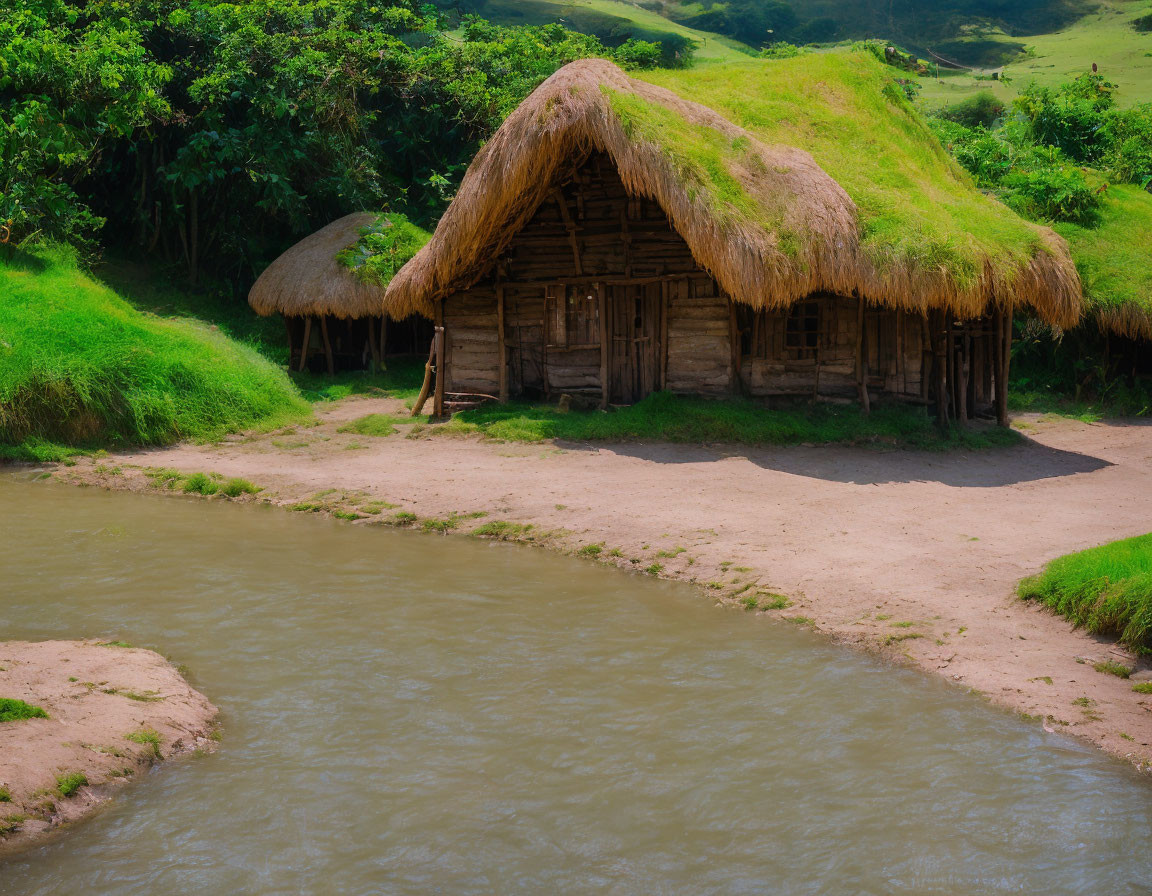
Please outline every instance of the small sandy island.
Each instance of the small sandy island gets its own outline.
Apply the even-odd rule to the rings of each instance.
[[[173,665],[153,651],[94,641],[13,642],[0,642],[0,698],[21,700],[46,712],[47,716],[0,722],[0,854],[31,845],[49,836],[57,827],[91,814],[123,785],[159,761],[212,748],[216,709],[205,697],[190,687]]]

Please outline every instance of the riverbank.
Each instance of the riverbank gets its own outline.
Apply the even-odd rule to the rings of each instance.
[[[0,643],[0,697],[18,700],[42,711],[31,717],[0,723],[0,854],[32,846],[52,836],[62,826],[92,814],[122,786],[158,762],[214,748],[212,723],[218,710],[185,682],[178,670],[157,653],[112,642],[77,641],[11,642]]]
[[[1058,555],[1152,529],[1147,509],[1152,490],[1152,425],[1074,422],[1026,415],[1015,422],[1028,438],[1021,445],[971,452],[887,451],[831,445],[757,449],[742,446],[578,443],[509,444],[471,436],[435,435],[437,424],[390,425],[374,436],[347,425],[369,414],[403,414],[401,401],[354,397],[320,407],[316,425],[193,445],[89,459],[55,470],[61,480],[112,488],[183,493],[186,481],[159,470],[247,479],[264,490],[240,500],[264,500],[302,512],[331,513],[358,525],[390,524],[524,541],[700,586],[711,596],[740,608],[755,599],[755,613],[811,626],[845,644],[878,652],[939,675],[1054,729],[1078,735],[1144,769],[1152,765],[1152,697],[1133,692],[1131,682],[1094,670],[1094,664],[1110,660],[1137,667],[1136,680],[1148,675],[1147,666],[1113,643],[1073,630],[1066,621],[1015,596],[1016,583]]]

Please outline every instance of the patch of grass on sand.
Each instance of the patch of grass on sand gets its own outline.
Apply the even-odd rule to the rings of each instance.
[[[1020,434],[1000,427],[975,427],[943,433],[923,409],[893,404],[878,404],[868,416],[853,406],[799,404],[770,410],[753,400],[711,400],[659,392],[631,406],[607,410],[574,410],[563,413],[554,405],[520,403],[494,404],[456,414],[451,421],[434,429],[441,434],[480,433],[494,439],[513,442],[538,442],[550,439],[573,441],[623,441],[654,440],[685,443],[727,442],[760,445],[783,445],[809,443],[841,443],[936,450],[954,448],[977,449],[1018,443]]]
[[[124,737],[134,743],[144,746],[150,746],[153,754],[156,758],[160,758],[160,753],[161,735],[156,731],[148,727],[144,727],[137,731],[131,732]]]
[[[1128,679],[1134,670],[1132,667],[1110,660],[1095,663],[1093,667],[1095,671],[1115,676],[1124,679]]]
[[[1058,558],[1049,563],[1039,575],[1024,579],[1018,586],[1019,597],[1039,600],[1074,623],[1095,634],[1114,636],[1131,649],[1144,653],[1152,652],[1152,534],[1113,542]]]
[[[386,437],[396,432],[396,426],[426,421],[426,417],[399,416],[380,413],[372,413],[356,419],[340,427],[337,432],[344,433],[350,433],[373,437]]]
[[[1132,690],[1137,693],[1146,694],[1152,694],[1152,682],[1144,682],[1133,685]]]
[[[39,707],[27,703],[21,700],[12,698],[0,698],[0,723],[35,718],[48,718],[46,711]]]
[[[486,538],[503,541],[516,541],[524,539],[533,528],[533,524],[523,524],[499,520],[495,520],[484,524],[472,530],[470,534],[475,537]]]
[[[5,786],[0,786],[0,802],[11,802],[11,794],[9,789]]]
[[[56,776],[57,788],[62,796],[66,798],[75,793],[79,788],[88,785],[88,780],[85,774],[81,772],[74,772]]]

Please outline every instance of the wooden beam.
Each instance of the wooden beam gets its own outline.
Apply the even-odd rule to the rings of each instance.
[[[598,282],[596,286],[598,301],[600,348],[601,409],[607,408],[610,398],[610,350],[609,321],[607,313],[606,287]]]
[[[741,369],[740,337],[735,303],[730,297],[728,301],[729,312],[730,360],[731,376],[730,387],[733,394],[741,394],[743,391]]]
[[[573,254],[576,276],[582,276],[583,272],[575,223],[572,218],[565,199],[560,189],[553,189],[552,196],[557,204],[566,227]]]
[[[327,324],[327,315],[321,315],[321,327],[326,360],[327,364],[328,375],[332,378],[335,374],[334,360]]]
[[[1007,403],[1012,337],[1012,310],[1009,305],[1000,316],[999,326],[1000,334],[999,345],[1000,343],[998,378],[996,396],[997,423],[1005,427],[1009,425]]]
[[[669,281],[663,281],[661,285],[660,371],[659,389],[665,392],[667,388],[668,342],[670,301],[669,295],[671,287]]]
[[[434,415],[441,418],[444,413],[444,398],[446,383],[447,368],[446,359],[446,345],[443,306],[445,300],[441,299],[436,303],[435,318],[435,335],[434,342],[436,355],[435,368],[436,373],[435,380]]]
[[[381,318],[379,337],[380,363],[380,369],[383,371],[387,369],[386,353],[387,351],[386,343],[388,327],[388,317],[385,313]]]
[[[955,416],[958,423],[961,427],[966,426],[969,416],[967,397],[968,387],[968,340],[965,327],[956,332],[954,349],[955,357],[955,378],[956,382],[955,393]]]
[[[369,317],[367,322],[368,334],[368,340],[371,357],[371,372],[375,373],[379,370],[380,364],[380,354],[374,317]]]
[[[430,343],[430,348],[425,368],[425,372],[421,389],[415,402],[410,416],[419,416],[430,394],[432,389],[434,370],[434,362],[436,347],[436,341],[434,336]]]
[[[870,400],[868,395],[866,366],[864,358],[865,344],[865,301],[862,295],[858,300],[857,319],[857,333],[855,353],[856,375],[860,405],[863,413],[870,414]]]
[[[497,298],[498,357],[499,361],[498,381],[499,385],[499,400],[503,403],[507,402],[509,397],[508,380],[508,364],[505,329],[505,298],[504,287],[498,284],[496,288]]]
[[[306,369],[306,365],[309,352],[311,338],[312,318],[309,314],[305,319],[304,333],[298,370],[302,372]]]

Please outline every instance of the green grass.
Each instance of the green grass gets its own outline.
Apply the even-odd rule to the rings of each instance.
[[[609,46],[618,44],[627,37],[656,42],[690,40],[696,44],[694,63],[698,65],[747,58],[756,51],[735,40],[682,25],[641,6],[614,0],[488,0],[481,13],[485,18],[503,24],[522,24],[529,25],[560,22],[577,31],[595,35]]]
[[[1098,223],[1090,227],[1067,223],[1057,224],[1054,229],[1068,240],[1082,282],[1089,311],[1105,315],[1123,310],[1142,314],[1152,330],[1152,195],[1134,185],[1112,184],[1104,195]]]
[[[60,459],[72,449],[125,444],[165,444],[181,439],[204,440],[249,427],[278,425],[305,417],[310,412],[285,373],[254,350],[193,319],[165,319],[138,311],[111,290],[79,269],[71,255],[62,249],[40,249],[0,261],[0,451],[2,456],[34,460]]]
[[[486,538],[502,541],[516,541],[525,539],[528,534],[534,528],[532,524],[523,524],[506,521],[495,520],[484,524],[472,530],[471,535],[475,537]]]
[[[1152,694],[1152,682],[1144,682],[1132,686],[1133,692],[1144,694]]]
[[[1024,580],[1017,587],[1021,598],[1039,600],[1074,623],[1096,634],[1114,636],[1131,649],[1144,653],[1152,652],[1152,534],[1110,543],[1056,559],[1047,565],[1041,574]]]
[[[894,72],[865,51],[844,49],[775,61],[754,61],[683,70],[643,72],[637,76],[706,105],[769,144],[785,144],[809,151],[824,170],[846,190],[858,207],[863,231],[863,250],[881,272],[900,266],[949,272],[962,287],[976,284],[987,263],[1001,272],[1014,272],[1042,250],[1038,230],[1001,204],[981,194],[929,130],[921,116],[893,85]],[[716,147],[714,133],[703,127],[688,143],[682,128],[672,132],[677,144],[666,146],[679,167],[682,159],[693,171],[704,170],[717,158],[731,169],[743,150],[737,144],[722,152]],[[712,191],[714,202],[728,193],[723,177]],[[731,207],[731,214],[747,214],[739,205]],[[770,224],[774,211],[769,208],[765,221]]]
[[[402,416],[380,413],[373,413],[356,419],[340,427],[337,432],[344,433],[350,433],[373,437],[385,437],[397,432],[396,426],[410,424],[418,422],[426,422],[428,418],[424,416],[418,417]]]
[[[0,698],[0,723],[37,718],[48,718],[48,714],[41,708],[27,703],[21,700],[12,698]]]
[[[131,732],[124,737],[134,743],[144,746],[150,746],[152,754],[157,758],[161,757],[160,748],[162,737],[158,732],[148,727],[144,727],[137,731]]]
[[[1095,663],[1093,667],[1095,671],[1125,679],[1129,678],[1134,670],[1132,667],[1114,661],[1108,660]]]
[[[57,788],[62,796],[66,798],[74,794],[79,788],[88,785],[88,780],[85,774],[81,772],[76,772],[56,776]]]
[[[942,79],[921,78],[923,101],[929,106],[952,105],[982,90],[991,90],[1003,101],[1009,101],[1032,81],[1050,87],[1073,79],[1098,63],[1101,73],[1122,87],[1118,99],[1121,105],[1128,106],[1152,100],[1152,41],[1131,26],[1133,20],[1152,11],[1152,0],[1099,0],[1094,11],[1061,31],[1021,38],[1004,38],[1025,43],[1025,54],[1003,68],[1010,81],[991,81],[985,71],[950,74],[941,69]]]
[[[713,400],[656,393],[634,405],[607,411],[570,411],[562,414],[554,405],[515,403],[487,406],[459,413],[434,431],[444,433],[481,433],[493,439],[514,442],[536,442],[552,439],[572,441],[622,441],[653,440],[687,443],[728,442],[758,445],[779,445],[833,442],[926,449],[981,448],[1017,443],[1021,437],[1013,431],[994,427],[952,431],[943,435],[923,409],[879,403],[868,416],[855,407],[822,404],[793,406],[770,410],[753,400]]]
[[[305,372],[295,372],[290,375],[305,399],[313,403],[339,400],[354,395],[397,398],[403,400],[414,400],[419,393],[423,380],[426,357],[399,356],[387,358],[387,369],[375,374],[363,371],[353,371],[339,372],[335,377]]]
[[[8,788],[4,786],[0,786],[0,802],[11,802],[11,794]]]

